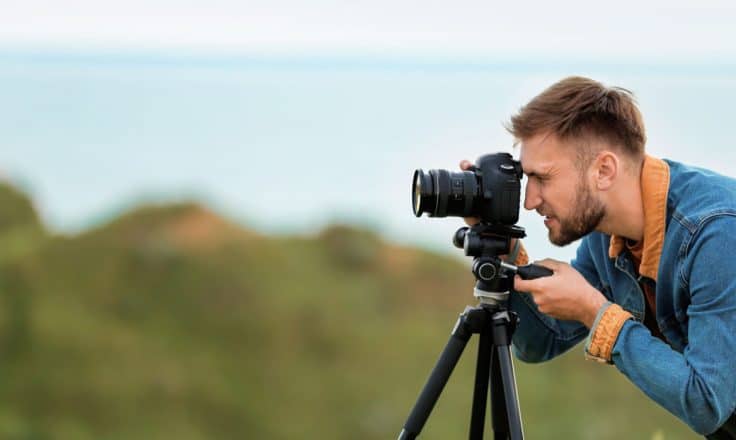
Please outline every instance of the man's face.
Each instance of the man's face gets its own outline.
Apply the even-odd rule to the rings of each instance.
[[[577,158],[575,146],[565,144],[554,135],[545,133],[524,140],[521,145],[520,159],[524,173],[528,176],[524,206],[528,211],[533,209],[545,217],[544,222],[549,232],[549,241],[556,245],[563,246],[571,243],[596,229],[605,214],[605,207],[600,199],[595,196],[585,175],[575,164]]]

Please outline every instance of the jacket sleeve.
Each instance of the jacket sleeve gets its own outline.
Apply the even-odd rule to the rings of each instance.
[[[695,431],[704,435],[710,434],[723,424],[736,407],[736,375],[733,370],[736,362],[736,271],[730,262],[734,262],[733,253],[736,248],[736,216],[722,215],[703,224],[687,245],[687,250],[678,275],[679,283],[690,292],[690,303],[684,316],[678,318],[687,320],[688,343],[681,354],[656,337],[640,322],[629,320],[622,327],[612,351],[612,360],[615,366],[650,397],[686,423]]]
[[[519,323],[512,340],[514,353],[521,360],[527,362],[542,362],[553,358],[563,353],[585,338],[588,334],[588,329],[581,322],[560,320],[552,318],[539,312],[530,294],[521,292],[512,292],[509,301],[509,307],[519,315]],[[599,289],[601,284],[590,255],[590,248],[587,236],[582,241],[578,248],[576,257],[570,264],[583,275],[590,284]]]

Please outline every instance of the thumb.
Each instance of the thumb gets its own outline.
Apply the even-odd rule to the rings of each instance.
[[[561,268],[564,263],[561,262],[553,259],[545,258],[547,259],[538,260],[533,262],[533,264],[545,267],[555,272]]]

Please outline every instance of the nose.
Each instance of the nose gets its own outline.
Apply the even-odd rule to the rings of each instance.
[[[526,186],[524,204],[524,208],[528,210],[533,210],[540,206],[542,202],[542,199],[539,191],[535,183],[530,179],[529,179]]]

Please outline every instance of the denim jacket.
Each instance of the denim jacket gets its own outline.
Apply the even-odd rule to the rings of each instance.
[[[610,301],[619,305],[634,317],[623,323],[611,351],[611,362],[648,396],[702,435],[711,434],[723,425],[736,408],[736,180],[710,171],[666,160],[669,168],[665,234],[657,273],[656,292],[656,323],[667,342],[655,337],[644,324],[645,301],[630,254],[626,250],[615,258],[609,257],[610,236],[596,231],[584,237],[571,264]],[[519,314],[520,322],[513,339],[514,352],[522,361],[539,362],[553,358],[574,346],[588,335],[588,329],[580,322],[556,320],[539,312],[528,293],[511,294],[508,306]]]

